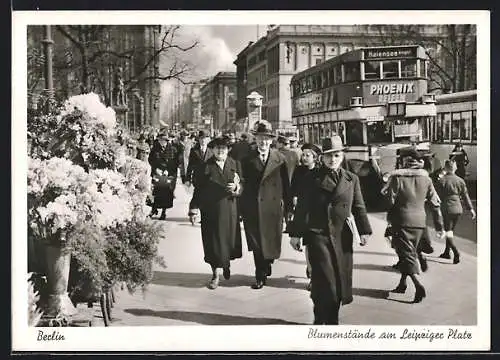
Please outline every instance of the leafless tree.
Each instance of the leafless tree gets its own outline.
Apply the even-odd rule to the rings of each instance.
[[[430,80],[429,91],[438,90],[455,92],[476,88],[476,26],[467,24],[459,25],[359,25],[361,32],[365,34],[371,45],[384,46],[412,44],[417,44],[424,47],[429,58],[429,76]]]
[[[182,82],[186,82],[185,77],[194,69],[184,55],[197,46],[199,41],[192,41],[186,44],[179,43],[178,32],[181,26],[162,26],[154,45],[140,37],[143,26],[75,25],[57,25],[56,29],[64,41],[54,44],[58,50],[54,52],[54,76],[64,78],[64,75],[71,74],[79,88],[76,92],[84,93],[92,91],[99,93],[106,104],[110,106],[113,93],[113,75],[120,66],[127,70],[124,80],[125,93],[147,81],[176,79]],[[31,67],[31,75],[28,80],[33,88],[43,76],[43,57],[34,49],[28,56],[28,67]],[[124,32],[128,37],[131,41],[124,41]],[[60,82],[68,83],[67,79]]]

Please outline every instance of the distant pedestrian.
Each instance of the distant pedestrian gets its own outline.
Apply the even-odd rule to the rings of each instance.
[[[291,244],[294,249],[300,249],[300,237],[308,249],[308,255],[311,266],[311,296],[314,306],[314,325],[339,325],[339,307],[353,302],[352,285],[353,261],[353,242],[359,242],[361,246],[365,245],[372,231],[366,211],[358,177],[354,174],[342,168],[341,164],[344,156],[344,148],[340,136],[334,136],[330,138],[323,139],[322,148],[323,154],[321,167],[310,171],[307,175],[303,184],[303,190],[299,193],[297,205],[290,229]]]
[[[198,135],[197,143],[192,147],[190,151],[189,160],[184,181],[187,186],[190,186],[196,178],[195,172],[213,155],[212,151],[209,146],[211,139],[210,135],[204,131],[200,131]]]
[[[260,289],[266,284],[267,277],[272,274],[272,262],[280,257],[281,251],[283,224],[284,214],[291,211],[291,206],[289,194],[290,184],[287,165],[285,158],[279,151],[269,148],[275,136],[272,131],[271,124],[264,120],[260,120],[254,126],[254,133],[256,140],[257,150],[252,150],[249,155],[242,160],[242,166],[244,182],[244,187],[241,199],[241,205],[240,209],[243,220],[246,237],[249,250],[253,252],[255,267],[255,275],[256,281],[251,288]]]
[[[195,175],[196,177],[193,196],[189,206],[189,216],[193,224],[197,215],[201,213],[201,230],[205,262],[211,266],[212,272],[212,277],[208,285],[209,289],[216,289],[219,284],[221,272],[225,279],[230,279],[230,261],[242,257],[242,245],[240,223],[238,218],[237,199],[241,194],[243,186],[242,171],[240,163],[228,156],[229,146],[229,141],[225,136],[213,140],[211,144],[214,155],[201,165]]]
[[[184,176],[182,161],[183,161],[182,152],[174,141],[174,136],[163,130],[158,136],[158,142],[151,152],[148,159],[151,166],[153,179],[153,190],[154,202],[150,216],[156,216],[158,209],[162,209],[160,220],[166,220],[166,210],[173,207],[174,192],[176,187],[176,181],[179,168],[181,171],[181,176]]]
[[[455,174],[463,179],[465,179],[466,175],[466,168],[469,163],[469,159],[467,154],[463,147],[462,142],[461,144],[460,142],[456,144],[449,157],[450,160],[454,160],[456,163],[457,168]]]
[[[398,268],[401,273],[401,278],[397,287],[392,291],[398,293],[405,293],[407,288],[406,280],[409,276],[414,284],[416,290],[414,299],[414,303],[421,302],[426,296],[426,291],[423,285],[419,280],[417,276],[420,272],[417,253],[417,249],[426,225],[425,201],[433,205],[431,209],[434,213],[435,228],[438,232],[442,231],[443,223],[440,208],[440,201],[428,172],[423,169],[424,163],[422,156],[417,150],[411,148],[400,152],[402,168],[392,172],[387,184],[383,190],[390,204],[388,219],[392,227],[392,242],[399,258],[399,264]]]
[[[473,220],[477,217],[471,200],[468,193],[465,181],[460,177],[455,174],[457,167],[456,163],[451,160],[446,160],[444,168],[445,174],[441,177],[437,189],[442,202],[441,206],[444,222],[444,226],[446,241],[445,251],[438,257],[446,259],[450,259],[450,248],[454,253],[453,264],[458,264],[460,260],[460,255],[458,250],[453,241],[455,227],[463,210],[461,200],[465,201],[465,205],[471,214]]]

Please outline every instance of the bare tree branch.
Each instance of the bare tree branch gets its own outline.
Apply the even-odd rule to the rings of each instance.
[[[63,26],[57,24],[56,29],[72,42],[80,51],[83,51],[84,46],[83,45],[80,41],[76,40],[70,33],[65,30]],[[69,26],[70,28],[74,28],[74,26]]]

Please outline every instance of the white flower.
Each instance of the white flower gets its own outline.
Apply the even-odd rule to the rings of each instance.
[[[98,95],[94,93],[88,93],[74,96],[69,98],[64,104],[64,107],[61,113],[63,117],[71,113],[76,109],[84,113],[91,122],[100,123],[109,131],[114,131],[116,124],[116,115],[114,110],[110,107],[106,107],[100,100]]]

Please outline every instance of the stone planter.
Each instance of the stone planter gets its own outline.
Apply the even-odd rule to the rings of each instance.
[[[71,253],[68,248],[61,244],[50,244],[46,244],[45,252],[47,268],[47,279],[48,295],[46,301],[46,308],[44,312],[48,316],[54,317],[58,315],[67,317],[75,315],[77,311],[70,299],[68,295],[68,283],[70,267]]]

